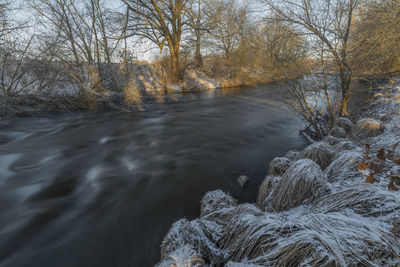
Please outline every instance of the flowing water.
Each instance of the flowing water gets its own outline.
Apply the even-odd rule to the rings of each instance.
[[[39,118],[19,118],[8,127],[0,130],[0,266],[151,266],[159,260],[161,241],[173,222],[184,217],[192,219],[199,215],[199,203],[205,192],[218,189],[228,192],[241,201],[255,202],[258,186],[266,175],[267,163],[276,156],[280,156],[291,149],[302,149],[306,144],[306,140],[298,134],[302,124],[284,106],[277,97],[279,89],[274,84],[248,88],[221,90],[183,96],[178,103],[164,103],[144,112],[125,114],[111,112],[103,113],[83,112]],[[251,178],[244,190],[237,185],[236,178],[243,174]]]

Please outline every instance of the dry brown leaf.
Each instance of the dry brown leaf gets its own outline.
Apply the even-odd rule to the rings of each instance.
[[[377,155],[377,159],[378,158],[382,160],[386,160],[386,153],[384,148],[382,148],[378,151]]]
[[[388,185],[388,189],[392,191],[398,191],[399,190],[394,183],[392,179]]]
[[[395,150],[396,148],[399,144],[400,143],[396,143],[392,148],[392,149],[387,152],[386,158],[391,160],[394,161],[396,156],[395,154]]]
[[[375,180],[372,175],[368,175],[366,179],[366,182],[371,184],[376,182],[375,181]]]
[[[379,163],[371,162],[370,162],[368,167],[370,167],[368,168],[374,171],[374,173],[381,173],[382,171],[382,167]]]
[[[365,144],[366,149],[365,152],[365,159],[369,160],[373,157],[370,156],[370,144]]]
[[[391,180],[393,181],[395,185],[400,186],[400,176],[391,176]]]
[[[361,171],[365,170],[369,167],[368,166],[365,162],[364,160],[363,160],[358,167],[358,170]]]

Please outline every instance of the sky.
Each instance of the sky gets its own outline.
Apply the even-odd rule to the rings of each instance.
[[[41,29],[37,22],[38,22],[38,16],[34,12],[29,6],[26,0],[16,0],[12,1],[13,5],[17,7],[21,7],[21,10],[15,11],[12,16],[16,21],[21,20],[25,21],[33,27],[26,30],[29,31],[22,34],[27,36],[27,37],[33,33],[40,33]],[[148,42],[144,42],[140,45],[138,45],[131,39],[127,41],[131,47],[135,47],[135,49],[132,49],[135,55],[138,60],[145,60],[150,61],[161,54],[158,48]],[[254,17],[258,17],[264,12],[260,12],[261,8],[257,5],[258,0],[236,0],[241,4],[249,7]],[[110,8],[117,8],[124,5],[121,0],[106,0]]]

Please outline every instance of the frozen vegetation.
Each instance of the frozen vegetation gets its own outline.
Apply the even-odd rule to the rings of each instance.
[[[239,83],[232,83],[228,80],[220,78],[213,78],[209,77],[204,73],[196,69],[189,69],[185,70],[184,77],[180,82],[174,83],[166,81],[161,69],[151,64],[131,64],[126,73],[122,72],[117,65],[114,66],[103,75],[104,83],[102,90],[90,90],[86,92],[79,89],[79,84],[67,77],[67,73],[58,72],[54,73],[49,72],[47,75],[52,77],[52,82],[50,87],[45,90],[40,87],[37,81],[26,86],[17,86],[12,93],[7,94],[0,89],[0,126],[16,116],[45,115],[52,113],[58,113],[89,109],[94,110],[111,109],[125,112],[141,110],[145,109],[146,105],[154,103],[174,102],[179,101],[181,92],[192,92],[210,90],[232,86],[239,86],[243,84]],[[36,80],[36,74],[25,73],[26,79],[31,80]],[[86,79],[91,80],[88,75]]]
[[[337,119],[335,131],[321,142],[311,144],[301,152],[292,151],[272,161],[269,166],[269,174],[260,186],[257,204],[248,203],[240,204],[230,196],[219,190],[207,193],[202,199],[200,217],[192,221],[182,219],[174,223],[161,244],[161,259],[158,266],[237,266],[400,266],[400,146],[396,146],[400,141],[400,79],[393,84],[381,89],[357,121],[353,122],[345,118]]]

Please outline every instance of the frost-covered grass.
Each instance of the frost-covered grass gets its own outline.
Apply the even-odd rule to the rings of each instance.
[[[395,175],[400,175],[400,164],[396,163],[396,155],[400,155],[400,146],[393,146],[400,141],[400,81],[399,79],[373,101],[367,111],[360,115],[366,118],[354,123],[344,118],[338,124],[346,133],[346,137],[326,137],[323,142],[311,145],[301,152],[290,152],[285,156],[288,160],[277,159],[271,163],[273,177],[268,175],[260,187],[257,202],[258,206],[249,203],[239,204],[230,196],[220,191],[209,192],[204,196],[201,206],[201,217],[193,221],[181,220],[175,223],[164,239],[162,246],[162,256],[161,265],[167,262],[179,266],[191,266],[177,261],[171,261],[171,255],[181,254],[180,258],[201,257],[206,265],[219,266],[400,266],[400,195],[399,186],[388,187],[389,180],[397,182]],[[361,163],[367,160],[372,169],[367,172],[378,177],[376,172],[389,166],[391,171],[380,171],[378,180],[369,183]],[[377,167],[370,162],[376,159],[368,154],[383,158],[379,153],[383,147],[390,158]],[[194,251],[188,257],[187,245]],[[369,151],[365,151],[365,144],[369,144]]]
[[[290,160],[284,157],[277,157],[270,162],[269,167],[269,174],[273,176],[280,176],[284,173],[285,173],[287,169],[289,169],[291,162]]]
[[[376,119],[369,118],[365,118],[358,121],[353,129],[352,135],[353,133],[356,137],[363,138],[370,137],[374,137],[378,135],[384,130],[384,126],[382,122]]]
[[[257,205],[263,210],[265,209],[266,201],[267,198],[273,190],[274,190],[280,179],[280,177],[267,176],[262,183],[259,188],[257,200]]]
[[[317,142],[310,145],[304,149],[302,153],[302,157],[307,158],[312,160],[316,163],[323,169],[324,169],[329,166],[329,165],[335,157],[336,156],[336,152],[334,150],[328,143],[324,142]]]
[[[312,201],[327,192],[328,190],[326,182],[326,177],[319,166],[309,159],[301,159],[294,163],[283,175],[276,186],[267,197],[265,201],[266,203],[266,210],[271,211],[284,211],[298,206],[307,201]]]

